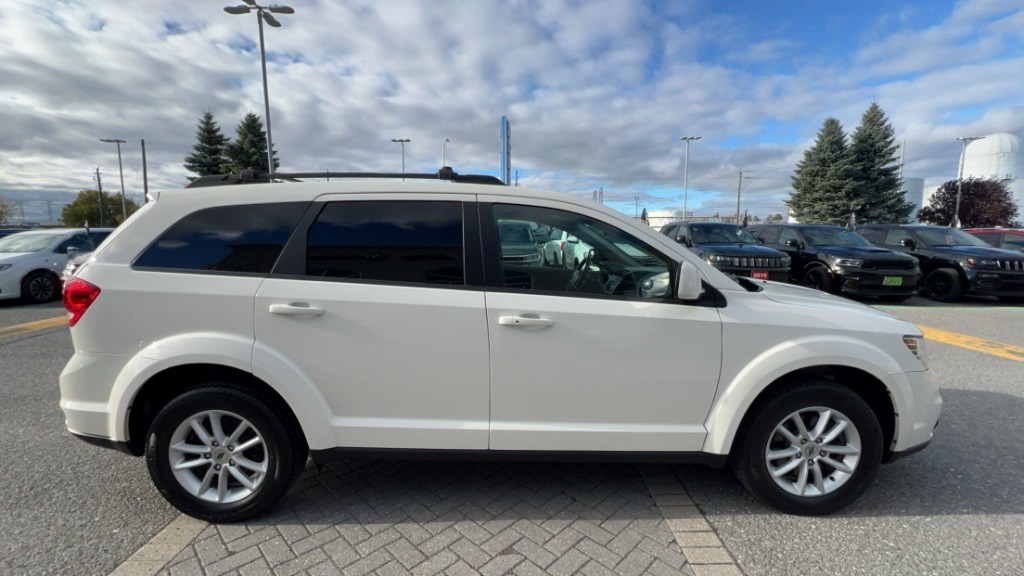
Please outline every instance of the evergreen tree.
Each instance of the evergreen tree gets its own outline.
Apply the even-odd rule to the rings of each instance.
[[[877,103],[873,102],[862,116],[861,123],[852,135],[850,147],[853,169],[854,188],[851,203],[860,223],[906,223],[915,205],[905,199],[902,190],[894,131],[884,112]]]
[[[227,162],[223,152],[229,140],[223,133],[214,119],[212,112],[206,110],[200,120],[196,132],[196,143],[193,147],[193,152],[184,159],[184,166],[187,170],[200,176],[220,174],[222,166]],[[194,181],[196,177],[188,176],[188,181]]]
[[[852,209],[851,199],[853,195],[853,170],[850,154],[841,124],[836,118],[830,117],[825,120],[813,146],[805,151],[803,160],[798,164],[792,180],[794,192],[786,203],[790,207],[791,215],[801,222],[840,225],[845,224]]]
[[[253,112],[249,112],[237,126],[235,140],[227,145],[225,149],[225,154],[227,162],[223,171],[229,173],[237,173],[243,170],[253,168],[263,172],[268,172],[267,145],[267,138],[261,118]],[[274,155],[274,166],[275,170],[280,166],[275,150]]]
[[[960,225],[965,228],[1002,226],[1007,227],[1015,227],[1020,224],[1016,221],[1018,210],[1011,193],[1002,181],[991,179],[968,178],[963,180],[959,212]],[[929,200],[929,206],[920,210],[919,217],[922,222],[945,226],[950,225],[956,210],[956,201],[958,184],[958,180],[950,180],[941,185]]]

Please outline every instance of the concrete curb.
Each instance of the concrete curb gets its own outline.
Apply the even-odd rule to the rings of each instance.
[[[152,539],[112,572],[109,576],[151,576],[159,571],[176,555],[192,543],[195,539],[209,524],[203,521],[197,520],[182,514],[156,535]]]

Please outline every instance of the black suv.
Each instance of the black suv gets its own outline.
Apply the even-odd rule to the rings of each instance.
[[[858,228],[858,232],[873,243],[917,257],[924,274],[921,291],[928,298],[943,302],[955,301],[964,294],[996,296],[1005,301],[1019,303],[1024,301],[1024,257],[1019,252],[992,247],[984,241],[956,228],[920,225],[866,225]]]
[[[745,229],[733,224],[719,223],[682,223],[669,223],[660,230],[663,234],[686,246],[716,268],[729,275],[784,282],[788,280],[791,259],[784,252],[763,246]]]
[[[793,224],[778,225],[753,225],[747,228],[761,243],[785,251],[792,259],[790,274],[791,280],[828,292],[837,292],[861,296],[876,296],[885,301],[903,301],[916,294],[920,271],[917,261],[911,257],[874,246],[856,233],[836,226]]]

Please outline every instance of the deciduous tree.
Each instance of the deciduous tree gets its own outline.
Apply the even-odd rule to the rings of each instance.
[[[1011,193],[1003,182],[992,179],[983,179],[969,178],[963,180],[959,212],[959,218],[962,228],[999,226],[1014,227],[1019,226],[1017,220],[1018,210]],[[946,226],[951,223],[956,212],[957,180],[950,180],[941,185],[930,198],[929,205],[920,211],[919,218],[922,222]]]
[[[86,221],[90,227],[97,227],[101,226],[100,213],[100,202],[97,190],[82,190],[73,202],[63,208],[61,215],[61,219],[65,226],[74,227],[85,226]],[[103,225],[107,227],[115,227],[121,224],[123,220],[120,195],[103,192]],[[135,202],[126,197],[125,202],[129,216],[139,208]]]

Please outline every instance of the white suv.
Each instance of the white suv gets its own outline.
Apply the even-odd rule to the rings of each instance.
[[[432,181],[356,179],[315,183],[261,183],[213,176],[218,186],[162,192],[121,226],[64,290],[75,353],[59,378],[68,430],[87,441],[146,457],[152,478],[163,495],[186,514],[212,521],[238,521],[258,515],[280,499],[308,459],[348,454],[408,457],[440,451],[461,457],[579,457],[730,464],[746,487],[783,511],[805,514],[826,514],[849,504],[871,484],[881,463],[925,447],[942,408],[939,391],[921,359],[921,333],[915,326],[868,307],[801,287],[729,278],[666,237],[580,197],[493,185],[449,173]],[[576,270],[502,259],[498,230],[508,220],[566,231],[592,247]]]

